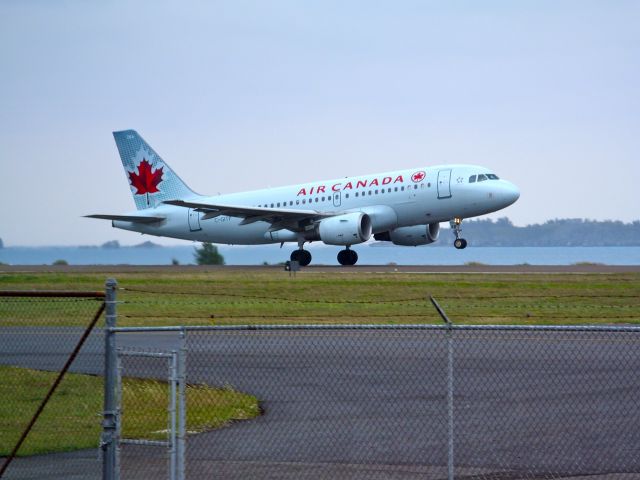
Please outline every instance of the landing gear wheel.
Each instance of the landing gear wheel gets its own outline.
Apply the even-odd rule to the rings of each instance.
[[[354,250],[346,249],[339,252],[337,256],[338,261],[341,265],[346,266],[350,266],[356,264],[358,260],[358,255]]]
[[[454,247],[457,249],[462,249],[466,248],[467,244],[467,243],[466,239],[462,238],[457,238],[454,242]]]
[[[450,225],[452,229],[455,236],[454,247],[457,249],[464,249],[467,245],[467,241],[463,238],[460,237],[462,229],[461,227],[462,219],[463,218],[457,217],[450,221]]]
[[[305,250],[299,249],[300,250],[295,250],[291,253],[290,260],[292,261],[296,261],[302,266],[307,266],[311,263],[312,257],[311,253]]]

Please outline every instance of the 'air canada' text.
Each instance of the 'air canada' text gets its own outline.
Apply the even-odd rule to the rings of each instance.
[[[388,176],[381,179],[375,178],[369,181],[365,179],[366,180],[349,181],[345,183],[335,183],[329,187],[331,191],[335,192],[343,190],[350,190],[360,188],[364,188],[399,183],[404,183],[403,175],[399,175],[394,178]],[[315,186],[309,188],[301,188],[297,194],[297,196],[315,195],[323,193],[326,193],[327,186],[323,185]]]

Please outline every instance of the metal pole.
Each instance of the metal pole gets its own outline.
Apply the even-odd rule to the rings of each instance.
[[[454,480],[454,414],[453,410],[454,406],[453,399],[454,388],[453,367],[453,342],[451,325],[450,323],[447,332],[448,355],[447,366],[447,405],[448,427],[448,480]]]
[[[447,407],[448,429],[447,437],[448,439],[448,445],[447,476],[448,480],[454,480],[454,404],[453,400],[454,386],[453,357],[453,325],[451,321],[435,299],[434,297],[430,296],[430,300],[444,321],[447,326],[447,330],[446,334],[447,338]]]
[[[169,423],[169,437],[170,473],[169,478],[172,480],[176,480],[177,462],[177,408],[176,410],[177,398],[178,352],[174,351],[173,350],[170,362],[170,382]]]
[[[116,327],[116,291],[117,283],[115,279],[109,278],[105,283],[105,303],[106,307],[105,350],[104,393],[103,429],[101,443],[103,454],[103,480],[118,480],[119,474],[116,468],[117,440],[117,403],[116,392],[117,362],[115,333],[109,329]]]
[[[177,480],[184,480],[185,476],[185,452],[186,430],[186,329],[183,328],[180,333],[180,345],[178,353],[178,409],[179,414],[178,423],[178,433],[177,476]]]

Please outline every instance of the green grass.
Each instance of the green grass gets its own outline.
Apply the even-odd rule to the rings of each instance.
[[[76,374],[67,374],[18,453],[22,456],[98,447],[102,406],[102,377]],[[5,366],[0,366],[0,442],[0,456],[8,455],[58,373]],[[123,382],[122,436],[126,438],[147,439],[167,439],[168,385],[159,381],[125,378]],[[187,430],[191,433],[200,432],[224,426],[232,421],[252,418],[260,414],[257,398],[226,388],[220,389],[202,385],[187,385]]]
[[[119,326],[256,324],[269,323],[440,323],[440,319],[427,299],[430,294],[436,298],[454,322],[468,324],[561,324],[640,323],[640,273],[592,274],[527,274],[477,273],[433,274],[340,272],[330,273],[303,271],[293,278],[278,270],[226,270],[193,273],[167,270],[151,273],[113,272],[119,283]],[[97,306],[93,300],[79,302],[23,301],[4,299],[0,301],[0,325],[38,324],[40,318],[48,325],[84,325]],[[0,274],[0,289],[101,289],[107,274],[76,273]],[[78,309],[79,315],[68,313],[74,309]]]

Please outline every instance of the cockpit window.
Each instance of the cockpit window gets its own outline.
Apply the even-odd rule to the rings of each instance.
[[[497,180],[500,178],[497,175],[493,174],[487,174],[487,177],[492,180]]]
[[[476,181],[476,175],[472,175],[469,179],[469,183],[475,183]]]
[[[487,180],[487,176],[483,174],[479,174],[481,175],[478,175],[477,180],[479,182]]]

